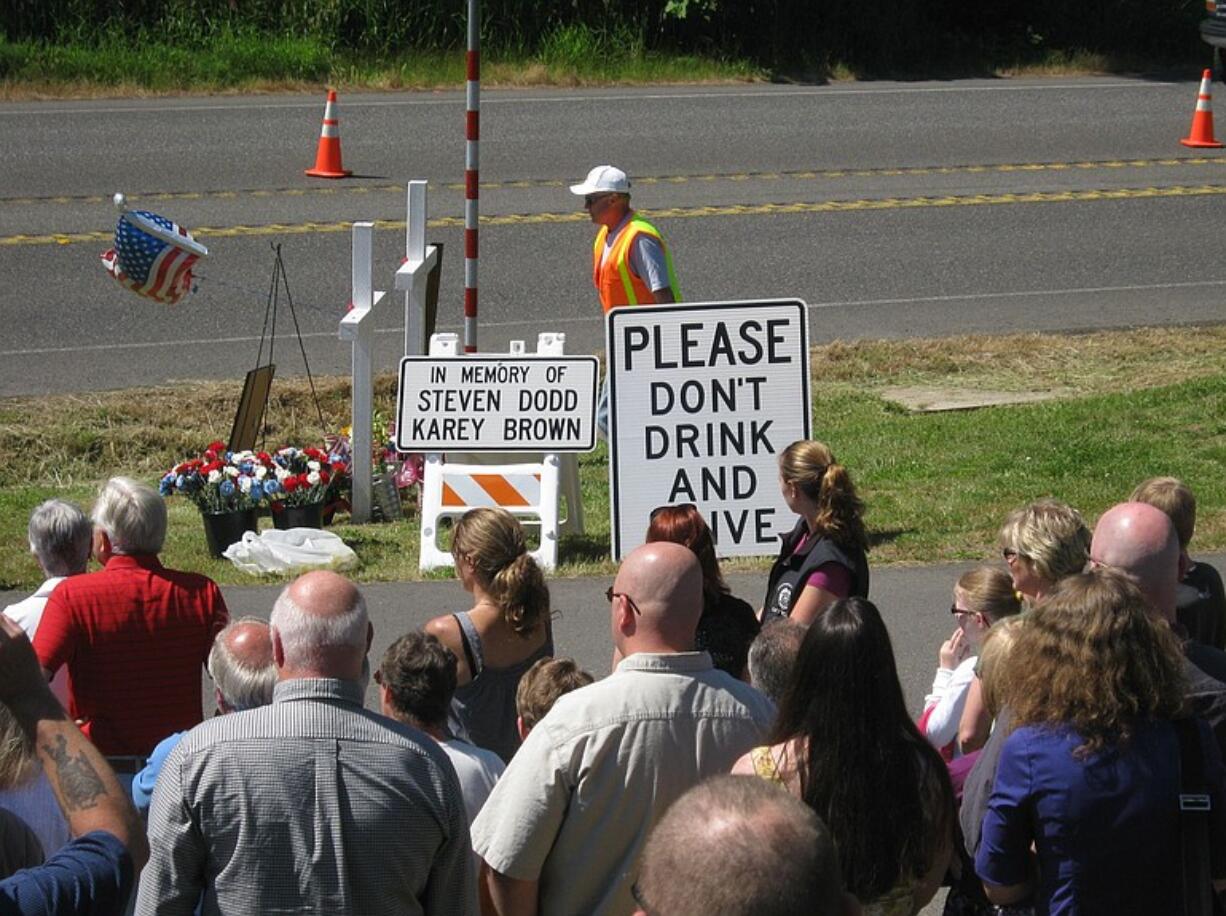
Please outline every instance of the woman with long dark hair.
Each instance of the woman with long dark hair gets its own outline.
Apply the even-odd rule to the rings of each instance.
[[[697,556],[703,575],[703,611],[696,634],[696,648],[709,651],[716,667],[739,679],[745,675],[749,647],[761,627],[750,604],[731,594],[720,569],[710,528],[699,510],[691,503],[673,506],[662,506],[653,511],[646,537],[647,542],[668,541],[686,546]]]
[[[789,445],[779,456],[780,488],[789,509],[800,516],[793,530],[783,537],[780,554],[771,570],[762,618],[763,624],[772,618],[789,617],[807,625],[836,600],[854,596],[867,598],[869,585],[868,539],[862,516],[864,509],[847,470],[838,463],[828,446],[815,440],[800,440]]]
[[[472,594],[474,604],[469,611],[434,618],[424,627],[456,655],[458,681],[448,725],[458,738],[494,751],[508,763],[521,742],[516,727],[515,695],[522,675],[539,659],[553,654],[549,592],[541,568],[528,552],[522,526],[516,518],[503,509],[479,508],[468,511],[458,520],[453,531],[452,550],[457,575],[464,589]]]
[[[845,887],[863,903],[869,916],[904,916],[916,913],[932,899],[949,865],[953,843],[954,802],[945,763],[908,716],[887,630],[875,606],[863,598],[836,601],[812,623],[799,652],[792,679],[781,700],[771,745],[755,749],[738,762],[733,772],[752,773],[779,782],[808,803],[828,826],[838,845]]]

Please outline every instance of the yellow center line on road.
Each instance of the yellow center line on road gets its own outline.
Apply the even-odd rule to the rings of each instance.
[[[854,212],[952,207],[1108,201],[1226,195],[1226,185],[1205,184],[1088,190],[1047,191],[935,196],[868,198],[829,201],[707,206],[642,210],[643,215],[656,219],[669,219]],[[293,224],[242,225],[225,227],[198,226],[191,229],[194,236],[200,239],[349,232],[352,222],[304,222]],[[0,247],[28,246],[112,241],[113,233],[109,231],[0,236]],[[587,215],[579,212],[547,213],[482,216],[479,222],[485,226],[536,225],[587,222]],[[456,216],[428,220],[430,228],[461,228],[464,221]],[[373,222],[378,229],[404,230],[405,221],[378,220]]]
[[[691,175],[635,177],[634,183],[641,185],[760,181],[821,181],[861,178],[1052,172],[1226,166],[1226,157],[1172,157],[1165,158],[929,166],[889,168],[759,171],[748,171]],[[401,184],[362,184],[342,184],[299,188],[138,193],[128,195],[128,201],[149,203],[173,201],[228,200],[252,198],[393,194],[404,195],[405,187]],[[101,195],[49,195],[0,198],[0,205],[67,204],[98,204],[110,202],[110,197]],[[489,191],[568,187],[569,182],[555,179],[525,179],[502,182],[481,182],[480,189]],[[447,182],[439,186],[450,191],[464,191],[463,182]]]

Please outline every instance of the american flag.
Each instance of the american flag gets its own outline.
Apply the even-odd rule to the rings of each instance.
[[[134,292],[163,303],[174,304],[181,300],[191,287],[193,266],[200,257],[207,254],[207,250],[193,239],[189,232],[172,221],[148,211],[128,211],[121,215],[116,226],[114,247],[101,255],[102,264],[115,280]]]

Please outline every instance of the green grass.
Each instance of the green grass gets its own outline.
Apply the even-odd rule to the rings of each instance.
[[[188,20],[174,20],[164,30],[151,29],[128,34],[116,26],[95,35],[83,24],[65,31],[60,41],[8,40],[0,31],[0,99],[190,93],[261,92],[310,89],[328,85],[344,89],[392,90],[454,88],[464,84],[466,58],[462,50],[415,49],[392,52],[362,52],[343,47],[318,30],[304,35],[262,33],[252,27],[197,29]],[[1023,53],[981,50],[926,60],[903,58],[890,65],[905,67],[899,71],[864,68],[831,57],[813,65],[794,60],[773,72],[745,57],[648,49],[643,32],[626,26],[595,27],[571,23],[554,26],[531,48],[512,43],[482,51],[482,83],[491,87],[727,82],[779,79],[846,81],[860,78],[1052,75],[1137,71],[1172,65],[1198,66],[1201,58],[1173,61],[1031,47]],[[398,47],[405,43],[390,40],[379,46]]]
[[[1195,546],[1201,551],[1226,547],[1226,331],[1226,327],[1134,331],[1071,336],[1033,335],[833,344],[813,350],[815,437],[828,441],[851,472],[868,507],[874,564],[986,558],[994,554],[997,528],[1009,510],[1048,494],[1072,503],[1091,520],[1148,476],[1167,473],[1185,479],[1197,494],[1200,507]],[[36,565],[22,548],[27,515],[38,502],[54,495],[88,505],[101,481],[120,472],[155,482],[165,468],[228,430],[240,384],[204,382],[134,391],[0,401],[0,439],[7,459],[0,474],[0,562],[0,588],[31,588],[40,579]],[[606,449],[579,457],[587,533],[560,542],[561,576],[610,572]],[[418,522],[412,512],[403,523],[333,528],[356,550],[363,564],[356,577],[366,582],[417,579]],[[941,413],[910,413],[883,396],[891,386],[940,386],[971,390],[1059,392],[1059,399],[1041,403]],[[199,514],[185,499],[170,500],[170,533],[163,558],[172,566],[199,570],[223,582],[255,582],[226,562],[207,558]],[[280,379],[273,388],[268,445],[317,442],[321,432],[304,383]],[[338,429],[346,420],[348,390],[344,379],[316,380],[327,423]],[[386,375],[376,385],[376,406],[391,414],[395,380]],[[738,561],[733,568],[760,565],[760,561]]]
[[[286,37],[222,34],[205,49],[188,48],[152,41],[132,44],[119,39],[104,39],[96,46],[0,42],[0,76],[8,87],[22,85],[53,90],[57,87],[135,87],[154,92],[194,89],[220,89],[267,83],[318,83],[328,80],[335,56],[315,40]]]
[[[385,89],[458,87],[465,81],[464,52],[416,51],[385,57],[333,49],[318,38],[223,32],[194,46],[167,43],[149,35],[134,41],[118,35],[102,37],[91,43],[58,44],[0,39],[0,99],[36,96],[184,92],[261,91],[315,87],[326,84],[347,88]],[[508,51],[483,57],[482,82],[488,86],[724,81],[760,78],[761,72],[745,62],[683,54],[663,54],[645,50],[642,39],[630,33],[609,33],[573,27],[559,27],[546,36],[539,53]]]

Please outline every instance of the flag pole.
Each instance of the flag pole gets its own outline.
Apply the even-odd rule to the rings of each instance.
[[[465,205],[465,231],[464,352],[477,353],[478,272],[479,168],[479,115],[480,73],[479,52],[480,36],[479,0],[468,0],[466,75],[466,104]]]
[[[117,192],[112,198],[113,204],[120,210],[123,217],[131,222],[135,223],[142,231],[166,243],[187,251],[200,257],[205,257],[209,254],[207,247],[194,239],[167,229],[129,209],[127,205],[126,196],[121,192]]]

